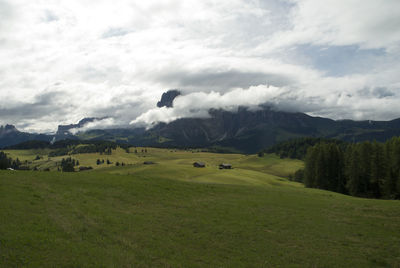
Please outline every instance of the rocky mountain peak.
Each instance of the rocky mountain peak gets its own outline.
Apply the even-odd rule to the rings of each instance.
[[[182,94],[181,93],[179,90],[168,90],[168,91],[162,94],[161,100],[157,103],[157,107],[161,108],[162,107],[169,107],[167,108],[173,107],[173,102],[176,97]]]
[[[15,132],[19,132],[18,131],[14,125],[10,125],[8,124],[4,126],[0,126],[0,135],[3,135]]]
[[[70,129],[79,128],[83,127],[86,124],[97,120],[101,120],[105,118],[88,117],[90,118],[84,118],[77,123],[78,124],[60,125],[58,126],[57,135],[67,135],[71,134],[69,132]]]

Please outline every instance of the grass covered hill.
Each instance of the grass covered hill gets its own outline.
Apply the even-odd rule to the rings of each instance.
[[[218,154],[194,151],[172,150],[145,148],[130,148],[129,153],[120,148],[107,155],[96,153],[72,155],[83,165],[92,165],[94,170],[81,172],[57,172],[57,162],[64,156],[48,157],[47,150],[10,150],[7,154],[36,167],[40,171],[0,171],[0,267],[230,267],[396,267],[400,265],[400,208],[399,201],[363,199],[315,189],[304,188],[302,184],[288,181],[287,176],[303,166],[300,160],[282,159],[274,155],[257,156],[236,154]],[[233,170],[219,170],[218,166],[222,162],[232,164]],[[95,164],[96,159],[105,157],[114,164]],[[195,161],[206,162],[206,168],[195,168],[191,165]],[[116,162],[125,162],[124,166],[115,166]],[[143,161],[154,162],[144,166]],[[51,172],[43,172],[46,166]],[[40,159],[34,160],[39,155]]]

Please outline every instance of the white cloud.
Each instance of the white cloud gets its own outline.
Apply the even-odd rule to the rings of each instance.
[[[237,0],[205,1],[189,0],[149,1],[109,0],[94,1],[86,0],[56,1],[0,0],[0,120],[0,124],[11,123],[24,130],[35,131],[55,131],[58,124],[74,123],[84,117],[113,117],[116,125],[126,125],[130,122],[168,121],[185,116],[206,116],[208,107],[230,109],[239,105],[255,105],[272,98],[275,104],[284,108],[337,118],[355,118],[390,119],[400,116],[400,108],[393,104],[399,99],[400,41],[400,2],[396,0],[377,1],[335,0],[320,1],[316,0]],[[342,53],[341,46],[352,46],[361,51],[376,49],[380,52],[366,59],[344,59],[334,68],[347,70],[331,76],[327,70],[335,59],[329,48],[336,47],[335,53]],[[186,95],[178,98],[175,109],[153,109],[162,92],[171,88],[181,88]],[[367,88],[372,93],[378,87],[394,93],[383,98],[378,94],[363,95],[359,92]],[[59,92],[45,104],[40,102],[39,97],[54,92]],[[271,97],[263,91],[268,86],[280,93]],[[327,60],[315,65],[321,57],[320,51],[326,48]],[[311,47],[308,55],[298,48],[302,43]],[[246,97],[249,91],[259,98]],[[366,68],[352,68],[360,63]],[[195,105],[196,113],[190,110]]]
[[[285,89],[269,86],[262,85],[245,89],[238,88],[224,94],[212,91],[208,93],[202,92],[197,92],[182,96],[177,96],[173,103],[173,108],[168,108],[164,107],[160,108],[156,108],[149,110],[131,122],[132,125],[146,125],[148,126],[158,122],[170,122],[177,119],[187,117],[208,117],[208,109],[221,109],[231,111],[235,111],[240,106],[244,106],[252,108],[257,108],[257,106],[266,102],[273,102],[275,98],[276,98],[287,92]]]
[[[77,128],[73,128],[69,130],[70,133],[75,134],[79,133],[80,132],[84,132],[88,130],[95,129],[105,129],[114,127],[117,125],[118,125],[115,119],[113,118],[100,118],[102,119],[97,119],[91,122],[89,122],[85,124],[81,127]]]
[[[390,50],[394,49],[398,50],[400,39],[400,2],[396,0],[388,0],[384,1],[376,0],[327,0],[323,1],[315,0],[289,0],[296,5],[292,10],[291,15],[291,20],[292,26],[290,30],[278,32],[264,44],[260,46],[267,50],[274,48],[279,48],[301,44],[332,45],[338,46],[355,45],[368,49],[373,48],[384,48]]]

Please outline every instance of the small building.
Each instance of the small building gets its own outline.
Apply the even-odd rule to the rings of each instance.
[[[205,167],[205,163],[201,162],[195,162],[194,161],[193,166],[199,168],[204,168]]]
[[[219,165],[219,169],[232,169],[232,165],[231,164],[223,163]]]
[[[79,171],[84,171],[94,169],[90,166],[86,167],[88,166],[80,166],[79,169]]]

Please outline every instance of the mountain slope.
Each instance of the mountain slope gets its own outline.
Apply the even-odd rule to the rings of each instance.
[[[0,148],[20,143],[26,141],[33,140],[46,141],[50,141],[53,137],[48,135],[42,134],[37,134],[22,132],[16,129],[15,126],[11,125],[6,125],[4,126],[0,126]]]
[[[209,110],[209,118],[182,118],[169,123],[159,123],[150,130],[140,129],[123,129],[91,130],[78,136],[83,139],[103,139],[128,143],[139,146],[203,147],[214,146],[230,147],[248,153],[253,153],[282,141],[300,137],[317,137],[334,138],[346,141],[358,141],[371,140],[384,141],[394,136],[400,136],[400,119],[389,121],[353,121],[349,120],[341,121],[318,117],[314,117],[301,113],[292,113],[273,110],[269,108],[265,108],[255,111],[251,111],[245,108],[239,108],[238,112],[232,112],[220,110]]]
[[[80,129],[89,123],[105,118],[84,118],[76,124],[60,125],[55,136],[33,134],[20,132],[13,126],[9,125],[0,128],[0,147],[8,146],[33,139],[48,141],[54,139],[59,140],[63,139],[106,140],[138,146],[179,147],[201,147],[216,146],[229,147],[247,153],[253,153],[271,146],[279,142],[300,137],[314,137],[333,138],[351,142],[370,140],[384,141],[394,136],[400,136],[400,119],[389,121],[358,121],[346,120],[336,121],[328,118],[314,117],[301,113],[293,113],[273,110],[269,107],[260,107],[257,111],[242,107],[235,112],[211,109],[208,118],[183,118],[167,123],[160,123],[148,130],[143,128],[107,129],[95,129],[79,132],[75,135],[71,133],[71,129]],[[157,106],[173,110],[174,99],[182,93],[177,90],[171,90],[164,93]]]
[[[389,121],[359,121],[345,120],[337,121],[330,119],[310,116],[303,113],[295,113],[276,111],[267,107],[256,111],[251,111],[245,108],[241,108],[236,112],[231,112],[220,110],[210,110],[210,118],[189,118],[179,119],[168,124],[160,124],[151,130],[154,135],[158,135],[168,139],[171,145],[198,146],[203,146],[218,145],[235,148],[245,152],[254,153],[261,149],[266,148],[279,142],[298,137],[318,137],[333,138],[351,142],[356,141],[373,140],[384,141],[394,136],[400,136],[400,119]]]

